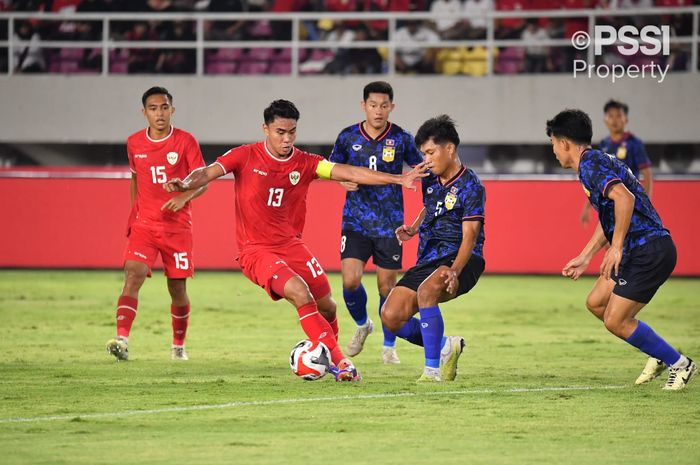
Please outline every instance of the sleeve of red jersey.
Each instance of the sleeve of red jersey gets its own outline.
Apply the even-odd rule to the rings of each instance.
[[[189,173],[197,169],[205,166],[199,143],[194,136],[190,135],[187,147],[186,158],[188,166]]]
[[[134,166],[133,152],[131,148],[131,145],[130,140],[127,140],[127,153],[129,165],[131,173],[135,174],[136,173],[135,164]]]
[[[242,146],[231,149],[222,155],[218,157],[214,163],[220,166],[224,171],[226,173],[239,171],[246,163],[250,155],[250,146]]]
[[[316,154],[308,153],[308,157],[307,168],[311,176],[311,179],[321,178],[318,173],[319,163],[330,163],[323,156]]]

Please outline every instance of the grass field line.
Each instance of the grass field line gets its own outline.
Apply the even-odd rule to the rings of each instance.
[[[630,386],[603,385],[605,386],[572,386],[529,388],[492,389],[455,390],[447,391],[385,393],[336,396],[321,397],[295,398],[268,400],[240,401],[220,404],[198,405],[139,410],[130,410],[119,412],[115,412],[76,414],[49,416],[10,418],[0,419],[0,424],[63,421],[67,420],[124,417],[138,415],[147,415],[196,411],[225,409],[242,407],[280,405],[313,402],[345,401],[419,397],[452,396],[467,395],[490,394],[558,392],[573,391],[593,391],[623,389]]]

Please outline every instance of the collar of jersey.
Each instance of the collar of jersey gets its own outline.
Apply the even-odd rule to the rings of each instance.
[[[265,150],[268,155],[275,160],[281,162],[286,162],[290,161],[295,154],[296,151],[294,146],[292,146],[292,148],[290,156],[286,158],[280,158],[272,154],[270,150],[269,150],[267,146],[266,141],[262,141]]]
[[[442,188],[447,187],[448,187],[452,184],[465,172],[466,168],[464,165],[460,165],[460,169],[457,174],[453,176],[450,180],[443,185],[441,181],[439,175],[437,178],[438,182]]]
[[[159,143],[164,141],[171,137],[174,131],[174,126],[171,125],[169,134],[165,137],[161,139],[152,139],[149,135],[149,127],[145,128],[145,133],[147,138],[150,142]]]
[[[375,139],[369,136],[366,132],[363,127],[363,123],[366,121],[363,121],[358,124],[358,126],[361,134],[369,141],[373,141],[378,142],[385,138],[388,134],[392,127],[393,123],[389,122],[388,122],[387,126],[383,132]]]

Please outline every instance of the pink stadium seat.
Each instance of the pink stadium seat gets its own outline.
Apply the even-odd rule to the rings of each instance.
[[[291,61],[292,53],[292,52],[291,48],[284,48],[280,50],[279,50],[275,56],[275,60],[282,61]],[[300,56],[302,52],[302,50],[306,50],[304,49],[300,49]]]
[[[220,48],[216,53],[216,58],[221,61],[230,60],[239,60],[243,56],[243,52],[241,48]]]
[[[272,57],[273,53],[273,49],[267,48],[254,48],[249,51],[246,58],[251,61],[264,61],[268,60]]]
[[[256,74],[265,74],[268,68],[268,64],[265,62],[247,62],[245,61],[240,64],[238,71],[238,74],[245,74],[249,75]]]
[[[205,74],[233,74],[236,72],[237,64],[234,62],[212,62],[206,65]]]
[[[286,75],[290,75],[292,70],[291,62],[280,61],[276,62],[272,62],[269,73],[271,74]]]
[[[519,47],[509,47],[502,50],[497,57],[495,69],[496,73],[501,74],[518,74],[522,68],[524,52],[524,49]]]

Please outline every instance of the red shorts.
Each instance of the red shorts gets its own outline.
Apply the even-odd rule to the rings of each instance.
[[[280,300],[283,296],[278,295],[271,289],[272,280],[276,278],[276,273],[286,267],[302,278],[308,286],[315,300],[325,297],[332,291],[325,273],[319,262],[300,240],[282,248],[249,248],[242,252],[239,259],[243,273],[250,280],[264,289],[273,300]]]
[[[124,261],[131,260],[147,264],[149,268],[149,275],[159,252],[163,262],[165,276],[169,278],[178,279],[192,277],[194,272],[192,256],[192,234],[190,230],[167,231],[133,225],[128,236],[128,240],[124,256]]]

